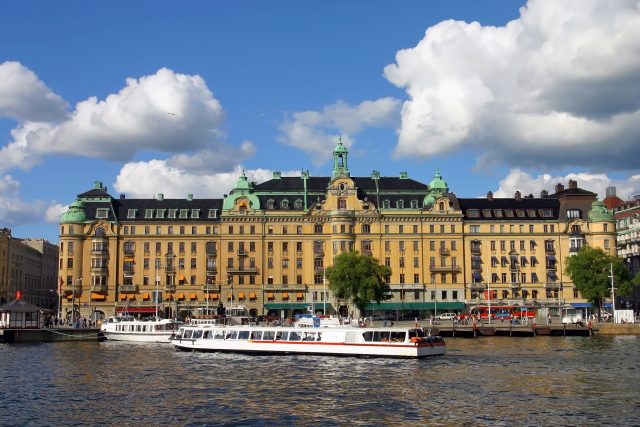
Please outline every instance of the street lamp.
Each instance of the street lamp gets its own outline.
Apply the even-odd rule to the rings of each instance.
[[[616,321],[615,310],[616,312],[615,303],[614,282],[613,268],[611,262],[610,267],[610,275],[609,277],[611,282],[611,286],[612,306],[612,313],[614,321],[614,323],[618,323]]]
[[[71,323],[73,324],[75,321],[75,287],[76,286],[72,287],[72,298],[71,317]],[[82,281],[82,277],[81,277],[77,279],[79,289],[81,287]]]

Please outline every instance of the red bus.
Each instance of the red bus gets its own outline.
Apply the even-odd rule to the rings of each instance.
[[[507,305],[490,305],[479,305],[471,309],[469,315],[473,316],[482,320],[489,320],[489,308],[490,308],[492,320],[506,320],[527,318],[532,319],[536,317],[536,308],[534,307]]]

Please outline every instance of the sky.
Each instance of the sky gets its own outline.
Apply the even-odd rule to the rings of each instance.
[[[438,169],[457,197],[481,197],[491,190],[496,197],[513,197],[515,191],[537,195],[571,179],[603,198],[607,186],[615,186],[619,197],[627,200],[640,193],[640,0],[420,1],[206,1],[173,2],[157,0],[93,2],[33,1],[3,2],[0,8],[0,227],[10,227],[15,237],[45,238],[57,244],[59,218],[76,196],[101,181],[113,197],[150,198],[161,192],[168,198],[218,198],[229,192],[242,170],[256,183],[269,179],[275,170],[292,177],[307,169],[312,177],[331,175],[331,153],[339,139],[348,147],[351,176],[370,176],[373,169],[391,177],[407,171],[409,177],[428,184]]]

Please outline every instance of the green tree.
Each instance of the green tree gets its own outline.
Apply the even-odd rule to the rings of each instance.
[[[351,300],[362,314],[370,302],[375,301],[379,303],[385,298],[385,294],[391,290],[385,280],[391,273],[390,268],[380,264],[377,259],[367,255],[363,255],[355,251],[341,253],[335,258],[334,266],[326,268],[326,276],[329,281],[329,287],[338,298]]]
[[[574,256],[569,258],[566,271],[571,278],[577,290],[581,292],[582,296],[589,300],[599,312],[603,297],[610,297],[611,293],[611,269],[613,269],[615,292],[616,295],[628,295],[631,288],[630,284],[628,271],[622,259],[606,254],[602,249],[585,246]]]

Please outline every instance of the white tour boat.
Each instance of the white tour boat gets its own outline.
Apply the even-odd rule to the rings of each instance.
[[[293,327],[243,326],[183,325],[169,341],[178,349],[189,351],[210,351],[264,354],[307,354],[345,356],[420,358],[445,354],[446,343],[440,336],[428,336],[422,328],[400,328],[312,327],[305,326]]]
[[[110,317],[102,324],[101,329],[108,340],[121,341],[168,343],[170,337],[185,323],[172,319],[168,319],[152,318],[148,320],[138,320],[131,316],[117,316]]]

